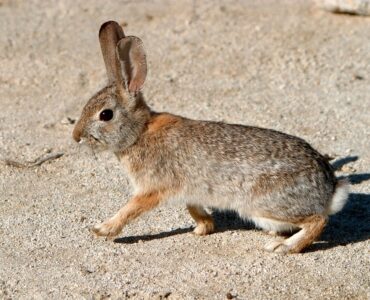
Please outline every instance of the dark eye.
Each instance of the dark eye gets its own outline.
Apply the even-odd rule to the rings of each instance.
[[[100,117],[99,115],[100,120],[105,121],[110,121],[113,117],[113,111],[109,109],[105,109],[107,110],[103,110],[100,114]]]

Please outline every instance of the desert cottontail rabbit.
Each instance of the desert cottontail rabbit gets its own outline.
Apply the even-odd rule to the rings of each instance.
[[[146,104],[140,90],[145,80],[147,69],[145,53],[141,39],[131,36],[125,36],[121,27],[116,22],[110,21],[102,25],[99,32],[99,38],[108,77],[108,85],[92,97],[83,109],[80,119],[74,128],[73,137],[78,142],[84,141],[92,147],[100,147],[112,150],[126,168],[135,189],[133,198],[111,218],[92,229],[97,235],[112,237],[120,233],[125,224],[162,203],[169,201],[183,201],[197,225],[193,233],[204,236],[214,231],[214,221],[203,207],[211,207],[236,211],[241,217],[252,221],[264,230],[280,232],[285,231],[297,232],[288,238],[274,241],[266,246],[266,250],[283,253],[296,253],[308,246],[321,234],[329,215],[342,210],[348,195],[348,185],[346,181],[337,181],[332,168],[327,160],[302,139],[272,130],[248,126],[193,120],[167,113],[153,112]]]

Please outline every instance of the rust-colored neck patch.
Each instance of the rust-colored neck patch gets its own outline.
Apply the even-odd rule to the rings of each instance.
[[[162,130],[163,129],[175,126],[178,126],[181,121],[181,117],[180,117],[166,113],[161,113],[159,114],[154,114],[149,121],[147,127],[147,132],[150,133],[154,133]]]

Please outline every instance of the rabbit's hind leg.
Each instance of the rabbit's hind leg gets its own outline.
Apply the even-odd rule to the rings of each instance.
[[[195,221],[196,221],[197,225],[193,232],[197,235],[206,235],[212,233],[214,230],[214,221],[211,215],[208,214],[203,207],[194,205],[187,205],[187,208],[190,214]]]
[[[322,215],[314,215],[303,219],[298,222],[291,223],[302,229],[290,237],[286,239],[273,241],[266,245],[265,249],[271,252],[282,253],[282,254],[291,253],[299,253],[304,249],[309,246],[319,237],[325,226],[327,222],[327,217]]]

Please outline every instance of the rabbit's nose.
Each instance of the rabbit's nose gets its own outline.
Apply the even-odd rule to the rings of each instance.
[[[73,134],[72,135],[74,140],[79,143],[81,142],[82,133],[82,129],[80,128],[79,123],[77,123],[73,131]]]
[[[75,134],[75,130],[73,133],[73,139],[77,142],[79,143],[81,140],[81,139],[80,135]]]

